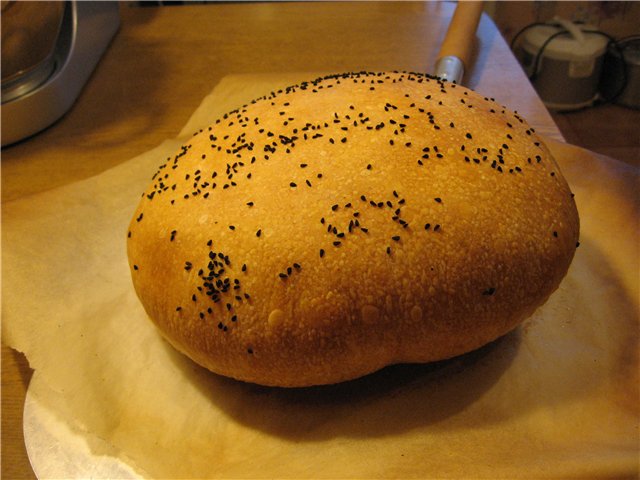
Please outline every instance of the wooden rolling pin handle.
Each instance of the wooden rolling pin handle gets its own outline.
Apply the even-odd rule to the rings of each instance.
[[[482,11],[483,7],[483,1],[459,1],[457,5],[438,56],[438,60],[447,57],[457,57],[462,63],[465,68],[469,67],[472,56],[475,35]]]

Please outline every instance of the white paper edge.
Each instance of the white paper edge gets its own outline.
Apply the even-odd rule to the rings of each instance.
[[[84,436],[74,431],[39,402],[37,397],[33,392],[34,388],[28,388],[24,405],[23,429],[26,448],[31,465],[37,478],[42,480],[49,479],[138,479],[142,478],[128,465],[118,458],[104,455],[97,455],[92,452]],[[39,380],[33,376],[31,384]]]

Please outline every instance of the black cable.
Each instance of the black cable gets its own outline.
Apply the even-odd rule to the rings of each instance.
[[[622,81],[620,86],[616,92],[611,96],[607,98],[603,97],[601,91],[598,92],[601,96],[605,103],[614,101],[626,88],[628,80],[628,68],[624,53],[624,49],[619,45],[636,39],[640,39],[640,35],[634,35],[618,40],[606,33],[599,30],[582,30],[583,33],[588,33],[601,35],[607,38],[608,42],[606,47],[605,56],[613,48],[619,56],[621,61],[622,75]],[[510,45],[512,51],[515,51],[515,46],[517,41],[521,35],[531,28],[538,26],[547,26],[563,28],[548,37],[536,53],[533,60],[533,66],[531,74],[528,77],[531,82],[535,81],[543,54],[545,50],[552,40],[562,35],[571,33],[560,25],[553,23],[536,22],[526,26],[519,30],[513,38]]]
[[[560,36],[564,34],[570,34],[567,30],[563,29],[553,34],[547,38],[538,51],[535,56],[534,59],[532,72],[529,76],[530,81],[532,82],[536,79],[538,72],[540,61],[545,50],[551,41]]]
[[[535,22],[524,27],[515,34],[511,42],[510,47],[513,52],[517,39],[525,32],[529,29],[536,26],[545,26],[549,25],[549,24],[541,22]]]

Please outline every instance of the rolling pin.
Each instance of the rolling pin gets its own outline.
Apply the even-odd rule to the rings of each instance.
[[[461,84],[464,75],[465,69],[469,69],[472,57],[475,35],[483,7],[483,1],[459,1],[457,5],[438,55],[435,67],[435,75],[443,79]]]

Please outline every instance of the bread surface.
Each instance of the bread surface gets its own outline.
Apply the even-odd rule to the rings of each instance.
[[[170,343],[198,363],[219,374],[254,383],[291,387],[334,383],[362,376],[393,363],[436,361],[469,352],[513,330],[550,296],[566,273],[578,243],[579,220],[573,197],[553,157],[534,130],[517,114],[469,89],[422,74],[402,72],[362,72],[327,76],[277,91],[229,113],[195,135],[161,165],[143,196],[129,227],[127,246],[134,287],[150,318]]]

